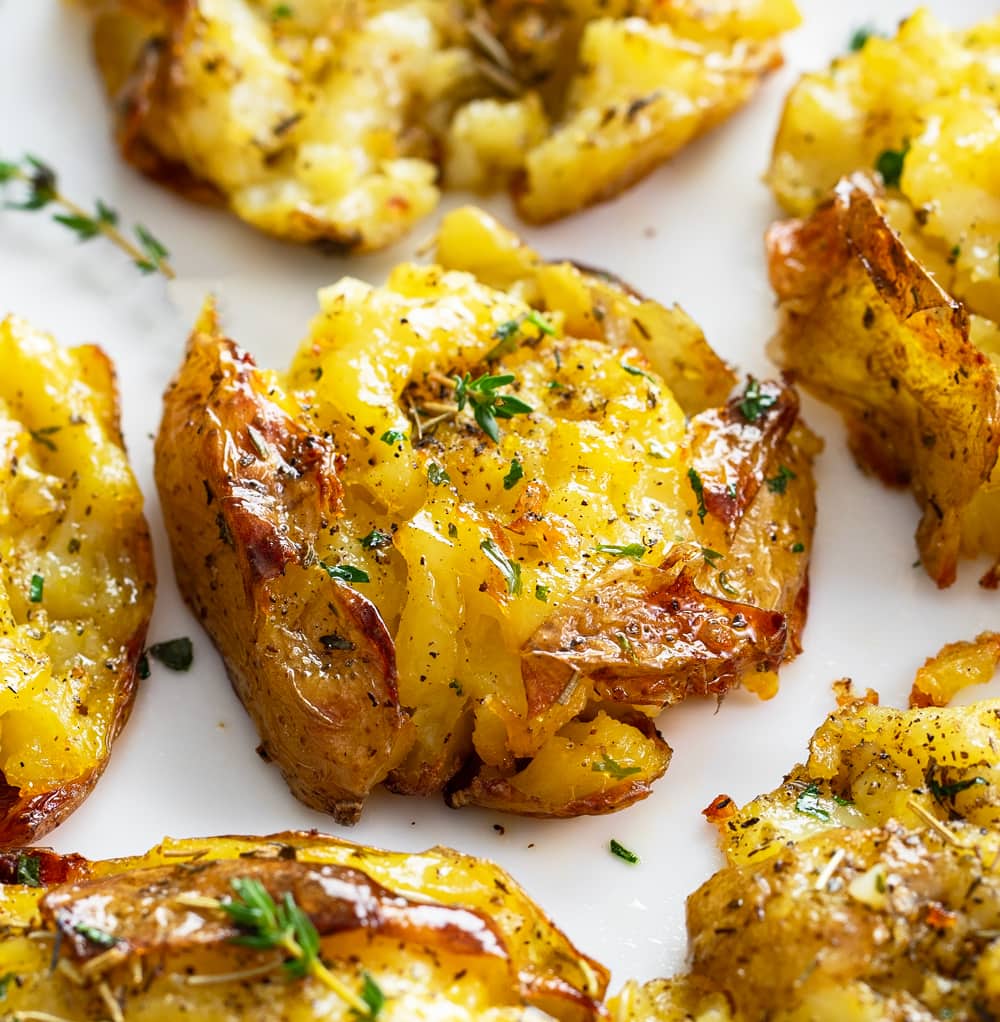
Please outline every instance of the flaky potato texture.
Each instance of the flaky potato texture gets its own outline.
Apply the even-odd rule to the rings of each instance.
[[[522,4],[499,0],[386,0],[348,4],[338,0],[309,0],[279,5],[260,0],[85,0],[95,11],[95,46],[98,62],[117,113],[117,139],[126,158],[148,173],[187,192],[224,201],[240,218],[278,237],[362,251],[388,246],[435,206],[441,185],[465,189],[511,188],[523,217],[538,221],[556,218],[621,191],[748,100],[761,76],[780,62],[777,38],[799,20],[792,0],[715,0],[711,5],[683,0]]]
[[[839,410],[847,423],[850,446],[860,464],[891,484],[909,484],[922,510],[916,542],[925,568],[940,587],[955,580],[959,556],[987,553],[1000,558],[1000,481],[994,478],[1000,437],[1000,395],[995,357],[989,348],[996,325],[967,311],[918,260],[889,223],[879,188],[870,178],[856,174],[839,182],[830,198],[808,218],[773,224],[767,237],[770,276],[780,302],[782,321],[772,349],[776,360],[810,391]],[[982,581],[995,588],[995,568]]]
[[[726,402],[736,380],[684,313],[639,297],[613,279],[565,263],[547,264],[489,217],[468,208],[445,219],[434,266],[401,265],[380,289],[348,278],[320,293],[321,311],[285,375],[264,373],[222,333],[210,309],[193,335],[184,364],[168,393],[156,450],[156,473],[180,587],[224,655],[234,686],[257,723],[264,745],[300,798],[345,820],[356,819],[366,794],[381,780],[402,794],[445,792],[452,806],[473,803],[535,815],[565,816],[612,811],[645,796],[671,755],[650,720],[662,708],[692,695],[719,695],[741,681],[770,696],[778,664],[797,653],[806,610],[808,558],[815,515],[811,463],[817,442],[800,422],[792,390],[754,380]]]
[[[165,841],[141,857],[95,861],[29,848],[0,852],[0,968],[5,1019],[154,1022],[255,1022],[365,1019],[515,1022],[549,1019],[579,1022],[598,1019],[609,974],[603,967],[580,953],[502,869],[442,847],[414,854],[384,852],[312,833],[290,832],[264,838],[230,837]],[[264,915],[239,914],[240,905],[263,907]],[[284,910],[295,922],[281,938]],[[268,901],[279,925],[268,925]]]
[[[690,971],[670,980],[628,985],[610,1006],[615,1022],[682,1022],[875,1022],[950,1018],[967,1022],[992,1017],[1000,1010],[1000,838],[998,750],[1000,746],[1000,700],[959,708],[890,709],[862,700],[849,700],[813,734],[808,761],[795,767],[779,788],[738,808],[725,795],[715,799],[705,814],[717,827],[728,863],[687,900]],[[923,669],[951,675],[962,652],[955,643]]]
[[[1000,16],[971,28],[953,31],[922,8],[901,23],[895,38],[869,35],[857,51],[836,59],[826,71],[804,75],[789,94],[775,144],[768,180],[782,206],[795,216],[806,216],[822,203],[840,178],[858,171],[880,171],[889,190],[889,219],[942,287],[976,313],[995,321],[1000,319],[1000,276],[997,271],[1000,228],[1000,125],[995,98],[1000,82]]]
[[[0,578],[0,844],[31,841],[52,829],[82,802],[104,769],[112,745],[132,708],[137,667],[152,610],[155,576],[141,494],[129,467],[120,432],[118,401],[113,368],[101,350],[93,345],[66,350],[22,321],[10,316],[0,326]]]

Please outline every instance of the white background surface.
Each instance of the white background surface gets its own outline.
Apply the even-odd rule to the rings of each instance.
[[[47,840],[58,849],[99,857],[138,853],[167,835],[187,836],[311,827],[381,846],[415,850],[439,842],[492,858],[510,870],[583,949],[612,967],[614,989],[626,978],[670,974],[684,962],[683,898],[719,865],[711,830],[698,812],[723,790],[741,802],[774,785],[802,755],[809,735],[833,704],[830,682],[845,675],[881,691],[884,702],[903,705],[914,669],[942,644],[1000,626],[1000,597],[976,586],[985,564],[963,564],[957,585],[941,594],[913,564],[917,511],[909,494],[891,492],[857,472],[846,453],[838,419],[807,398],[806,418],[828,441],[818,466],[820,508],[805,655],[783,671],[781,693],[769,703],[734,692],[717,711],[714,702],[691,703],[665,713],[659,725],[675,751],[672,767],[648,800],[613,817],[537,822],[377,793],[356,828],[346,830],[295,802],[277,772],[255,755],[256,734],[228,686],[217,654],[177,597],[152,480],[152,443],[164,386],[177,365],[196,308],[207,289],[217,292],[227,329],[266,366],[287,364],[315,307],[314,290],[348,272],[378,283],[391,263],[407,257],[433,232],[433,219],[391,254],[345,262],[268,240],[223,213],[191,205],[144,180],[117,159],[111,140],[110,121],[91,61],[85,18],[56,0],[0,0],[0,159],[34,152],[58,168],[65,193],[85,203],[99,196],[150,227],[169,246],[179,281],[143,278],[103,240],[81,246],[42,216],[0,211],[0,314],[17,311],[69,345],[99,341],[119,366],[126,440],[147,502],[161,580],[150,642],[190,634],[196,647],[193,670],[182,676],[155,664],[103,779],[86,804]],[[762,233],[777,210],[761,181],[784,94],[799,72],[825,65],[862,23],[888,30],[912,8],[900,0],[800,0],[806,23],[786,40],[787,63],[745,110],[622,198],[526,236],[547,255],[572,257],[613,270],[654,298],[684,305],[723,356],[757,375],[770,372],[763,348],[776,322],[762,255]],[[996,9],[987,0],[944,0],[929,5],[954,24],[969,24]],[[612,835],[643,858],[630,867],[606,851]],[[513,224],[505,199],[488,206]]]

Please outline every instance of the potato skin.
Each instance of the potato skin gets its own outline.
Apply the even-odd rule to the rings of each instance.
[[[129,717],[135,694],[137,668],[152,611],[155,573],[148,527],[142,512],[142,495],[129,468],[120,429],[120,413],[113,365],[95,345],[66,350],[24,322],[8,316],[0,325],[0,362],[5,368],[0,390],[0,590],[0,661],[4,666],[0,716],[4,735],[0,747],[0,845],[34,841],[55,827],[81,804],[103,773],[114,742]]]
[[[399,0],[339,5],[328,0],[305,0],[277,18],[266,4],[242,0],[85,0],[95,11],[94,52],[116,113],[116,136],[123,156],[148,175],[196,198],[225,203],[239,217],[274,236],[342,251],[373,251],[396,242],[436,206],[442,187],[480,192],[507,187],[525,220],[549,221],[618,194],[748,101],[765,75],[781,63],[779,37],[800,21],[793,0],[725,0],[711,4],[622,0],[596,5],[589,0],[529,5],[492,1]]]
[[[312,552],[314,534],[337,516],[341,497],[333,449],[323,438],[300,429],[289,412],[270,397],[249,357],[220,334],[213,308],[207,308],[192,338],[181,370],[165,396],[163,418],[156,442],[156,478],[181,593],[219,645],[233,686],[259,728],[263,752],[278,763],[294,793],[308,805],[332,813],[339,822],[355,822],[365,795],[388,772],[407,721],[398,704],[394,647],[376,608],[358,592],[326,574]]]
[[[808,219],[775,224],[766,235],[770,275],[781,305],[782,323],[772,351],[777,361],[812,393],[840,410],[848,427],[850,447],[860,464],[890,484],[909,484],[923,512],[916,539],[925,569],[941,588],[955,580],[967,512],[992,474],[1000,447],[1000,391],[996,369],[971,340],[967,310],[942,290],[913,257],[885,219],[878,187],[862,175],[842,180],[833,196]],[[977,548],[1000,554],[991,530],[987,531]]]
[[[43,1010],[83,1021],[108,1017],[102,986],[127,1003],[128,1017],[150,1022],[195,1018],[208,1022],[263,1022],[277,1018],[346,1020],[355,1017],[349,1005],[313,979],[282,978],[280,954],[235,945],[239,932],[217,904],[232,894],[232,878],[258,880],[277,902],[288,891],[318,930],[324,962],[349,991],[359,991],[367,973],[387,998],[378,1017],[386,1022],[440,1018],[444,1008],[454,1020],[524,1022],[541,1012],[564,1022],[589,1022],[604,1017],[600,1006],[609,980],[606,969],[577,950],[505,872],[490,863],[440,847],[416,854],[393,853],[351,844],[311,832],[288,832],[259,838],[237,836],[166,841],[142,856],[93,862],[36,849],[13,849],[0,858],[0,920],[4,928],[0,958],[8,983],[5,1010]],[[3,869],[6,860],[36,859],[42,887],[15,884]],[[66,965],[50,969],[51,947],[26,935],[39,930],[62,934],[58,954]],[[88,937],[98,930],[117,941],[110,951]]]

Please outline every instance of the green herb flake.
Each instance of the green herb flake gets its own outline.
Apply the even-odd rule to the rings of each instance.
[[[722,553],[706,547],[702,547],[702,553],[705,563],[714,567],[724,555]]]
[[[11,982],[15,982],[17,978],[16,974],[12,972],[8,972],[0,977],[0,1000],[5,1000],[7,995],[8,988]]]
[[[631,375],[642,377],[652,382],[656,382],[655,378],[649,373],[638,367],[632,365],[623,361],[619,363],[620,367],[627,373]]]
[[[361,546],[366,550],[381,549],[390,546],[392,542],[392,537],[390,533],[383,532],[377,528],[373,528],[370,532],[359,540]]]
[[[380,440],[387,445],[394,446],[401,444],[408,438],[405,433],[395,429],[388,429],[381,435]]]
[[[760,383],[757,379],[750,377],[741,400],[738,405],[738,409],[745,420],[749,423],[756,423],[764,413],[773,407],[777,402],[777,396],[762,391]]]
[[[612,854],[630,864],[638,864],[640,860],[638,855],[621,844],[617,840],[612,838],[609,843],[609,849]]]
[[[320,560],[319,564],[331,579],[354,584],[370,582],[370,577],[366,571],[353,565],[345,564],[330,565]]]
[[[293,8],[288,4],[277,4],[272,10],[271,15],[272,20],[280,20],[292,18],[294,14]]]
[[[464,695],[464,690],[462,685],[458,679],[452,679],[448,686],[451,690],[455,691],[458,696]]]
[[[503,485],[505,490],[511,490],[522,479],[524,474],[521,462],[516,457],[511,460],[509,470],[503,479]]]
[[[427,477],[429,482],[435,486],[448,485],[451,481],[450,476],[446,469],[434,462],[429,462],[427,466]]]
[[[480,428],[494,443],[499,444],[499,432],[498,419],[510,419],[519,414],[531,414],[533,407],[511,395],[498,393],[499,389],[515,382],[515,377],[511,374],[490,375],[484,374],[474,380],[468,372],[461,377],[454,377],[455,395],[458,412],[464,410],[467,405],[471,406],[473,417]]]
[[[546,319],[536,310],[531,310],[524,317],[525,321],[529,322],[537,328],[542,334],[554,336],[556,332],[552,324]]]
[[[700,521],[703,523],[708,513],[704,497],[704,488],[702,480],[697,470],[693,466],[688,469],[687,475],[689,482],[697,500],[697,513]]]
[[[875,37],[881,37],[881,33],[877,29],[870,25],[865,25],[857,28],[852,34],[849,41],[849,48],[850,52],[858,52],[863,49],[870,38]]]
[[[543,603],[548,602],[548,598],[550,593],[550,587],[540,584],[536,584],[535,589],[535,598]]]
[[[39,888],[43,886],[40,877],[41,860],[39,856],[22,853],[18,855],[16,863],[16,882],[31,887]]]
[[[367,1019],[378,1019],[386,1001],[385,995],[377,983],[369,973],[363,971],[363,983],[360,995],[368,1010]]]
[[[958,260],[961,254],[961,249],[960,245],[956,244],[950,249],[947,259],[948,265],[954,265]]]
[[[165,262],[169,257],[169,251],[143,224],[135,224],[134,233],[138,241],[142,253],[141,257],[134,260],[136,266],[144,273],[162,272]]]
[[[148,654],[172,671],[185,672],[189,670],[193,661],[193,646],[189,637],[180,637],[151,645],[148,649]]]
[[[501,573],[505,580],[509,596],[519,596],[522,590],[521,567],[518,563],[510,560],[492,538],[480,542],[480,548],[489,560]]]
[[[784,495],[786,493],[788,482],[797,478],[794,472],[784,465],[780,465],[777,476],[765,479],[768,490],[773,493],[780,495]]]
[[[881,176],[884,184],[888,188],[898,188],[900,184],[906,156],[909,150],[909,144],[907,140],[900,150],[887,149],[880,153],[875,164],[875,168]]]
[[[29,601],[33,603],[38,603],[42,602],[44,590],[44,579],[42,575],[36,573],[31,576],[29,588]]]
[[[669,457],[669,453],[665,447],[656,441],[654,440],[649,442],[647,449],[649,455],[654,458],[659,459],[666,459]]]
[[[119,939],[110,933],[84,923],[78,923],[73,926],[73,931],[82,936],[88,941],[98,947],[106,949],[112,948],[119,943]]]
[[[606,753],[602,753],[600,762],[591,762],[591,769],[595,772],[605,773],[614,778],[619,780],[641,772],[641,767],[624,767]]]
[[[796,554],[800,554],[805,552],[805,545],[801,542],[795,542],[790,549],[792,553]]]
[[[737,597],[740,595],[738,590],[729,583],[728,576],[726,571],[720,571],[717,577],[718,583],[721,590],[728,595],[732,597]]]
[[[28,434],[33,441],[45,447],[49,450],[54,452],[58,449],[56,444],[50,438],[61,430],[61,426],[48,426],[33,430],[28,430]]]
[[[147,654],[144,651],[139,657],[136,666],[136,676],[141,680],[146,680],[151,676],[150,667]]]
[[[933,764],[928,770],[925,778],[928,788],[935,800],[941,803],[948,801],[953,801],[958,794],[975,786],[984,786],[989,783],[983,777],[979,776],[950,783],[941,783],[934,775],[935,768]]]
[[[597,551],[613,558],[629,558],[638,561],[642,559],[647,552],[647,547],[643,544],[637,543],[623,545],[613,544],[598,544],[596,548]]]
[[[820,802],[819,790],[816,784],[811,784],[799,793],[795,803],[795,811],[825,822],[829,822],[831,818],[829,811],[823,808]]]

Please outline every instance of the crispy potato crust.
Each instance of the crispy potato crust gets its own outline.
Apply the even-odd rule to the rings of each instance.
[[[789,387],[753,381],[720,409],[706,404],[735,380],[687,317],[635,294],[610,277],[542,260],[489,217],[468,208],[445,218],[435,266],[398,266],[382,289],[346,279],[321,292],[321,312],[283,379],[263,371],[221,334],[211,311],[196,330],[177,379],[166,397],[155,471],[182,591],[216,641],[264,742],[300,799],[350,821],[375,783],[405,794],[444,792],[451,806],[475,803],[532,815],[559,816],[612,812],[646,796],[669,763],[670,751],[648,718],[689,695],[719,695],[750,678],[762,694],[774,691],[773,671],[800,649],[815,512],[811,463],[818,445],[798,419],[798,402]],[[685,406],[675,400],[667,381],[678,380]],[[766,558],[766,569],[752,571],[754,550]]]
[[[564,1022],[600,1019],[608,972],[576,949],[506,874],[488,862],[439,848],[416,854],[383,852],[312,833],[290,832],[263,838],[231,837],[167,841],[140,857],[94,862],[35,849],[17,849],[3,854],[37,870],[41,886],[23,886],[4,874],[0,894],[0,964],[7,979],[4,1010],[49,1012],[46,1016],[96,1021],[108,1017],[108,995],[127,1005],[128,1017],[159,1022],[195,1017],[205,1022],[263,1022],[279,1018],[346,1020],[358,1016],[337,989],[356,995],[372,983],[385,999],[377,1017],[384,1022],[441,1018],[527,1022],[534,1008]],[[282,950],[241,946],[242,931],[220,904],[234,897],[233,880],[258,882],[279,905],[290,896],[317,929],[323,959],[338,988],[317,979],[282,976]],[[52,948],[42,935],[56,936],[57,968],[50,968]]]
[[[320,0],[277,6],[259,0],[85,0],[93,10],[96,59],[116,112],[116,136],[123,155],[143,172],[194,197],[224,203],[252,225],[283,238],[346,251],[370,251],[394,243],[437,204],[440,185],[479,192],[507,186],[526,220],[547,221],[616,195],[748,101],[762,77],[782,62],[777,39],[800,20],[792,0],[723,0],[708,7],[685,0],[515,5],[504,0],[397,0],[346,5]]]
[[[851,448],[859,463],[889,484],[909,484],[923,512],[916,539],[927,572],[942,588],[953,583],[971,507],[990,478],[1000,446],[998,383],[996,369],[971,340],[967,311],[939,287],[913,257],[885,219],[877,186],[861,175],[840,182],[831,199],[807,219],[775,224],[766,235],[770,274],[781,305],[782,323],[773,348],[774,358],[811,392],[839,410],[847,423]],[[990,533],[965,553],[999,552]]]
[[[118,399],[113,367],[102,351],[93,345],[67,350],[12,316],[0,323],[0,494],[0,659],[4,684],[0,698],[0,844],[28,842],[50,831],[80,805],[104,771],[112,745],[129,716],[135,694],[136,672],[152,610],[155,576],[148,528],[142,513],[142,497],[128,464],[121,435]]]

